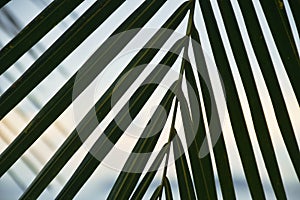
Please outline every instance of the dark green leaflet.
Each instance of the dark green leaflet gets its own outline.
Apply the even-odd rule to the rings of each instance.
[[[55,0],[46,8],[11,41],[0,51],[0,75],[6,70],[14,63],[27,51],[46,34],[57,24],[64,18],[69,14],[79,5],[84,1],[82,0]],[[1,1],[0,6],[1,8]]]
[[[283,2],[279,0],[263,0],[265,1],[260,0],[261,5],[262,7],[269,26],[271,30],[277,49],[281,57],[285,69],[287,73],[295,94],[299,105],[300,103],[300,88],[299,90],[300,81],[299,77],[300,71],[300,61],[299,52],[297,51],[295,43],[288,20],[287,15],[283,6]]]
[[[10,2],[10,0],[0,0],[0,8],[1,8],[6,5],[6,4]]]
[[[161,194],[162,192],[163,186],[161,185],[159,185],[154,192],[150,198],[150,200],[157,200]]]
[[[169,179],[166,177],[165,177],[163,181],[163,184],[165,191],[166,200],[173,200],[172,190],[171,187]]]
[[[300,30],[300,1],[294,0],[288,0],[293,16],[293,18],[294,18],[297,29]]]
[[[192,181],[188,166],[187,161],[183,147],[180,140],[179,136],[176,134],[172,141],[174,154],[175,163],[177,178],[179,188],[180,198],[183,199],[193,200],[196,199],[196,195],[193,186],[193,181]]]
[[[97,141],[93,144],[94,151],[100,154],[100,159],[99,157],[95,158],[92,154],[87,154],[86,156],[69,181],[65,186],[59,195],[58,198],[72,197],[78,190],[92,174],[106,155],[105,151],[109,152],[112,147],[106,142],[107,138],[113,143],[116,143],[123,134],[123,130],[121,130],[114,120],[113,120],[108,127],[104,130],[104,134],[101,135]],[[134,118],[151,95],[154,90],[156,89],[157,85],[149,84],[144,87],[139,88],[133,97],[134,103],[130,104],[130,111],[132,118]],[[165,75],[169,69],[158,68],[157,70],[152,71],[145,81],[145,83],[151,83],[155,80],[155,82],[160,82]],[[177,59],[177,55],[169,52],[165,56],[160,63],[167,66],[172,66]],[[174,51],[170,52],[177,52],[181,50],[184,41],[180,40],[174,46]],[[115,118],[121,119],[125,116],[121,110]],[[122,127],[128,127],[129,123],[125,121]],[[121,109],[127,109],[125,106]],[[120,114],[122,116],[117,116]],[[98,110],[95,111],[98,112]],[[77,178],[80,177],[80,179]]]
[[[232,8],[229,2],[220,2],[219,4],[222,9],[222,12],[224,16],[224,21],[225,25],[235,58],[246,93],[250,108],[255,129],[257,134],[256,134],[268,172],[273,188],[275,188],[277,198],[282,199],[286,198],[284,189],[276,159],[275,154],[267,124],[262,106],[256,86],[254,76],[252,72],[249,59],[248,60],[246,49],[243,43],[242,37],[240,31],[239,31],[237,22],[234,17],[234,13]]]
[[[42,171],[36,178],[27,190],[25,194],[29,195],[33,193],[38,196],[40,193],[50,182],[61,169],[64,165],[77,150],[81,145],[81,141],[78,135],[77,130],[74,130],[61,147],[47,164]],[[112,91],[122,75],[121,74],[112,85],[95,106],[102,111],[97,116],[99,121],[101,121],[109,111],[111,106],[110,101]],[[157,52],[149,49],[140,51],[137,55],[127,67],[123,74],[128,71],[132,68],[141,64],[149,62],[149,58],[151,60]],[[173,20],[168,20],[163,27],[173,29],[179,24],[172,21],[178,19],[177,15],[178,16],[184,16],[184,13],[180,13],[183,11],[188,9],[183,5],[175,15],[169,18]],[[57,103],[57,99],[52,99],[51,102],[52,102],[49,106],[50,111],[59,111],[65,109],[61,106],[69,99],[72,97],[66,98],[68,99],[63,98]],[[89,125],[85,125],[89,120],[91,114],[87,114],[87,115],[79,125],[78,128],[79,130],[84,128],[87,133],[87,137],[89,134],[95,127]],[[167,36],[160,33],[154,37],[155,41],[158,38]],[[72,92],[72,87],[70,90],[67,83],[65,88],[69,88],[70,93]],[[74,84],[72,81],[69,81],[69,86]],[[66,92],[62,91],[60,94],[64,94]],[[53,106],[54,102],[58,107]],[[60,95],[55,96],[60,99]],[[43,131],[42,129],[39,133],[41,134]],[[44,113],[40,113],[43,117]],[[71,96],[73,94],[68,94]],[[46,110],[45,112],[50,112]],[[37,131],[32,131],[35,133]],[[52,116],[51,114],[48,115]]]
[[[195,134],[195,138],[190,144],[188,149],[192,171],[194,179],[194,182],[198,199],[217,199],[216,193],[215,184],[212,166],[210,156],[208,155],[203,158],[199,158],[200,147],[204,140],[206,133],[202,116],[202,113],[200,105],[199,92],[196,84],[194,75],[191,67],[189,62],[185,61],[185,74],[187,82],[192,86],[188,87],[188,91],[190,103],[189,105],[197,103],[200,106],[196,108],[191,108],[192,114],[191,118],[187,101],[183,98],[180,102],[180,106],[183,122],[184,129],[186,137],[191,137],[191,135]],[[191,102],[191,93],[195,93],[197,98],[197,102]],[[196,116],[197,115],[201,118],[196,121]],[[196,126],[199,129],[194,130]],[[199,124],[195,126],[195,123]],[[195,131],[195,133],[192,132]]]
[[[234,199],[235,197],[234,189],[231,171],[230,169],[228,157],[224,139],[222,131],[219,137],[213,148],[218,174],[219,179],[222,193],[222,197],[225,199]],[[221,127],[221,121],[218,115],[217,110],[212,110],[212,106],[216,107],[216,100],[214,96],[210,96],[208,87],[212,92],[212,82],[210,79],[205,82],[202,77],[203,76],[209,77],[208,72],[207,66],[203,64],[204,56],[201,49],[197,49],[200,47],[194,46],[193,47],[199,72],[198,73],[200,85],[203,95],[204,104],[207,116],[207,119],[211,119],[213,112],[219,118],[215,120],[218,122],[214,125],[215,127],[210,126],[209,129],[211,135]],[[196,42],[200,44],[200,40],[198,32],[194,24],[193,25],[192,32],[191,36]],[[212,11],[209,2],[202,2],[203,4],[201,8],[211,15]],[[210,20],[210,25],[216,24],[213,18]],[[198,89],[194,87],[194,91],[197,91]],[[185,71],[188,75],[189,70]],[[201,71],[202,74],[199,73]],[[194,83],[192,86],[196,84]]]
[[[255,12],[252,2],[248,1],[241,1],[240,5],[242,13],[247,13],[244,17],[246,25],[252,27],[248,31],[249,36],[253,46],[256,56],[261,67],[260,68],[264,77],[265,82],[273,104],[273,106],[279,127],[282,133],[282,136],[284,140],[292,161],[297,174],[299,180],[300,168],[300,160],[298,146],[288,112],[284,99],[272,61],[264,38],[257,18]]]
[[[232,126],[234,134],[237,144],[248,184],[253,198],[261,199],[265,199],[261,181],[259,176],[258,169],[256,165],[254,154],[251,143],[245,120],[243,116],[243,112],[239,100],[237,91],[230,67],[218,28],[212,12],[210,3],[207,1],[199,1],[202,11],[204,18],[206,22],[208,34],[218,69],[223,80],[225,88],[227,105]],[[221,6],[220,8],[224,18],[228,16],[228,13],[225,14],[227,7],[228,2],[224,2],[224,6]]]
[[[0,170],[0,175],[4,173],[6,168],[7,170],[25,150],[34,142],[53,121],[63,112],[72,101],[72,96],[73,88],[75,81],[76,75],[74,75],[63,87],[47,104],[29,124],[7,149],[1,154],[1,158],[0,162],[1,166],[3,166]],[[148,5],[148,0],[128,18],[120,27],[123,27],[125,31],[127,27],[128,29],[132,28],[142,25],[139,23],[146,23],[147,19],[139,21],[137,24],[131,24],[132,20],[131,18],[140,19],[135,15],[140,14],[141,18],[144,10]],[[86,85],[98,74],[93,71],[95,73],[89,73],[87,77],[86,77],[89,81],[85,80]],[[28,138],[27,133],[32,131],[36,127],[39,131],[34,130]],[[157,9],[153,9],[148,15],[156,13]],[[101,71],[104,67],[101,69],[98,65],[97,70]],[[4,96],[2,95],[0,99]],[[95,7],[98,8],[98,6]]]
[[[137,154],[132,154],[127,160],[125,166],[122,168],[124,169],[119,175],[113,186],[107,199],[128,199],[132,193],[139,179],[142,174],[135,171],[138,167],[140,169],[144,169],[149,159],[151,154],[149,152],[152,152],[161,134],[161,130],[153,136],[150,137],[147,135],[152,134],[152,130],[159,126],[164,126],[164,122],[161,117],[156,114],[152,115],[158,117],[151,120],[152,126],[148,127],[143,131],[142,135],[143,137],[139,139],[134,148],[132,152],[135,153],[149,153],[147,157],[143,154],[143,156],[134,156]],[[160,105],[162,105],[167,113],[169,114],[174,96],[174,94],[167,94],[162,101]],[[129,168],[132,171],[127,172]]]
[[[63,35],[41,56],[26,70],[18,80],[0,96],[0,120],[15,106],[27,95],[47,76],[77,47],[103,22],[124,2],[122,1],[113,1],[115,2],[110,4],[111,0],[107,1],[98,1],[91,6]],[[128,18],[122,25],[126,25],[130,24]],[[139,22],[143,24],[143,21]],[[3,62],[7,62],[4,59]]]
[[[157,169],[159,169],[167,151],[169,150],[170,146],[170,144],[165,144],[158,154],[151,166],[150,169],[145,175],[137,187],[135,191],[130,199],[134,200],[138,200],[142,199],[150,185],[154,178],[157,172]]]

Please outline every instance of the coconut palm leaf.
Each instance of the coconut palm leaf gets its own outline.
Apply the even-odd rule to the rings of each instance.
[[[297,72],[296,68],[300,66],[299,54],[297,51],[288,21],[287,15],[285,11],[284,4],[280,1],[271,0],[269,1],[260,1],[273,36],[279,52],[280,54],[290,81],[294,89],[295,94],[299,105],[299,89],[296,89],[300,82],[297,76],[296,77]],[[289,45],[282,45],[287,44]],[[298,70],[299,73],[299,67]]]
[[[9,2],[11,0],[1,0],[0,3],[0,8],[1,8]]]
[[[293,14],[296,25],[298,30],[300,29],[300,25],[299,12],[298,13],[300,6],[300,2],[298,1],[289,0],[290,7]]]
[[[39,133],[43,131],[35,132],[35,137],[31,134],[32,139],[26,137],[28,130],[29,129],[33,128],[38,125],[42,122],[46,122],[44,120],[40,121],[42,115],[44,119],[47,115],[48,116],[54,120],[61,114],[60,109],[54,109],[54,105],[56,105],[64,109],[71,103],[72,99],[72,95],[73,89],[68,85],[74,85],[74,84],[76,76],[75,74],[65,85],[67,87],[63,87],[55,97],[59,98],[65,103],[62,103],[56,99],[54,101],[50,101],[48,105],[49,105],[49,109],[54,110],[55,110],[56,114],[57,115],[53,115],[53,113],[46,115],[43,113],[43,109],[40,113],[40,116],[38,116],[32,121],[33,125],[31,124],[30,124],[23,130],[23,134],[18,135],[20,136],[15,141],[15,146],[19,146],[19,141],[24,144],[22,141],[26,138],[28,144],[31,145],[36,139],[36,137],[39,137]],[[144,19],[147,17],[143,15],[143,13],[144,9],[148,7],[149,2],[148,2],[141,6],[141,9],[138,9],[134,14],[133,12],[132,18],[131,18],[127,20],[121,25],[119,29],[124,30],[128,28],[136,28],[138,27],[134,27],[135,23],[130,23],[134,19],[139,19],[136,15],[140,14],[139,18],[140,17]],[[11,157],[10,159],[12,162],[13,158],[10,156],[12,155],[19,156],[16,153],[8,149],[6,152],[11,155],[4,155],[6,154],[4,152],[1,162],[6,162],[6,161],[5,157]],[[92,71],[86,76],[88,77],[92,80],[94,75],[95,77],[96,73],[91,69],[96,69],[100,71],[104,69],[102,67],[102,69],[98,67],[98,65],[93,68],[87,70]],[[27,146],[23,146],[23,151],[21,148],[17,148],[17,152],[18,151],[23,154],[24,150],[26,150]],[[42,128],[38,128],[46,130],[47,126],[47,124],[45,127],[45,124],[41,124]],[[61,99],[62,97],[66,98],[66,94],[70,94],[67,97],[68,101],[65,101],[65,99]],[[104,57],[105,55],[102,56],[105,59],[104,62],[109,62],[109,61],[106,56],[105,58]],[[104,44],[102,47],[103,49],[107,49],[107,45]],[[19,87],[23,87],[26,83],[22,83]],[[28,79],[27,78],[28,82],[33,82],[33,80]],[[9,162],[7,162],[6,165],[9,166],[11,162]],[[4,93],[1,97],[5,98],[5,94]],[[34,76],[36,77],[40,77],[39,80],[42,76]],[[102,52],[101,48],[98,52]],[[141,21],[137,22],[140,23],[144,23]],[[152,11],[155,13],[156,9]],[[119,46],[120,50],[123,48]],[[15,148],[13,146],[12,144],[11,148]],[[120,30],[115,31],[118,33]],[[48,111],[48,108],[44,110]],[[143,22],[146,23],[146,20]],[[117,43],[118,45],[121,43]],[[6,90],[9,91],[10,89]],[[109,54],[109,52],[106,53]],[[126,44],[125,42],[124,45]],[[45,71],[47,70],[42,70]],[[38,73],[40,72],[35,72]],[[15,87],[17,86],[12,86]],[[10,96],[12,95],[7,95]],[[36,120],[37,122],[34,121]],[[3,171],[5,170],[4,168]]]
[[[183,147],[177,134],[175,132],[175,136],[173,142],[174,154],[175,158],[177,158],[175,162],[177,177],[179,188],[180,195],[181,199],[185,198],[190,199],[196,199],[196,195],[194,190],[192,181],[188,166],[186,157],[184,153]]]
[[[243,164],[244,170],[247,171],[249,170],[249,173],[246,172],[246,176],[248,180],[248,184],[253,186],[250,186],[251,194],[255,196],[252,197],[259,196],[256,198],[264,198],[264,195],[261,182],[259,176],[257,166],[254,166],[255,160],[254,155],[246,125],[246,124],[243,118],[243,114],[241,106],[239,103],[238,94],[235,85],[233,77],[230,71],[230,65],[226,56],[225,48],[223,47],[221,37],[219,32],[215,32],[218,28],[216,23],[210,23],[208,27],[208,32],[212,46],[213,51],[216,59],[217,66],[220,66],[219,70],[224,82],[224,86],[226,91],[230,93],[227,94],[228,109],[230,117],[232,117],[231,122],[235,135],[236,140]],[[207,20],[214,18],[212,15],[212,12],[203,12],[204,19],[206,15]],[[200,0],[200,6],[203,7],[203,11],[206,7],[210,7],[206,1],[206,5],[201,5],[202,3]]]
[[[252,42],[259,64],[265,66],[261,68],[271,99],[274,106],[274,110],[277,118],[278,123],[282,133],[282,137],[284,138],[285,144],[288,150],[298,176],[299,178],[299,152],[294,130],[291,123],[287,108],[285,104],[283,95],[280,88],[274,67],[271,60],[269,51],[268,51],[265,40],[261,40],[262,33],[257,17],[254,16],[255,12],[253,6],[249,1],[249,3],[243,2],[241,4],[241,8],[244,13],[246,12],[249,17],[245,17],[245,22],[253,28],[249,32],[249,36]],[[296,73],[298,67],[295,67],[293,73]],[[284,66],[290,66],[289,64]],[[249,20],[251,16],[251,21]]]
[[[235,196],[234,192],[233,183],[232,177],[229,165],[228,154],[227,156],[226,149],[224,140],[222,132],[216,144],[215,143],[214,149],[215,161],[217,166],[218,176],[220,180],[223,198],[226,199],[230,199]],[[200,79],[200,84],[203,95],[203,100],[206,108],[207,118],[211,118],[213,111],[217,115],[217,110],[212,108],[216,107],[216,101],[213,95],[210,98],[209,90],[213,91],[212,90],[212,83],[209,81],[204,81],[202,76],[208,77],[208,68],[203,65],[199,65],[202,75],[198,72],[199,81]],[[195,91],[198,91],[198,88],[196,88],[196,80],[192,78],[192,71],[188,64],[186,71],[187,78]],[[200,43],[200,38],[194,23],[193,25],[192,30],[192,37],[196,42]],[[209,127],[209,132],[213,133],[221,127],[221,118],[216,119],[216,125],[212,127]],[[194,47],[195,52],[198,52],[197,60],[201,63],[204,59],[204,55],[202,50],[198,48]],[[203,4],[203,9],[206,8],[206,12],[212,13],[212,10],[209,4]],[[201,132],[196,134],[202,135],[200,141],[203,141],[204,136]],[[199,103],[200,101],[200,97],[196,97],[199,98]],[[210,159],[208,158],[202,158],[205,159]],[[214,22],[214,19],[211,20]],[[197,138],[194,139],[197,141]]]
[[[241,35],[233,31],[229,31],[228,35],[231,42],[233,52],[235,56],[238,67],[239,66],[239,70],[247,96],[251,96],[248,100],[252,114],[252,117],[255,127],[259,144],[262,152],[269,175],[272,184],[275,189],[277,197],[280,198],[284,198],[285,194],[277,163],[276,164],[276,159],[266,121],[265,120],[263,110],[260,101],[258,92],[256,88],[255,83],[254,77],[252,74],[250,63],[247,57],[247,53],[245,48],[240,48],[244,46],[243,44]],[[223,3],[220,7],[224,14],[224,21],[227,30],[231,29],[237,30],[238,26],[234,19],[234,14],[232,8],[229,7],[229,4]],[[227,23],[227,18],[230,18]]]
[[[153,162],[150,167],[148,172],[146,173],[141,181],[137,186],[131,198],[132,199],[142,199],[150,185],[158,171],[160,165],[161,165],[167,151],[169,151],[170,145],[170,144],[166,143],[161,149]]]
[[[299,116],[299,84],[300,61],[297,46],[299,39],[291,27],[294,22],[299,29],[299,3],[295,1],[283,1],[271,0],[261,1],[239,0],[235,1],[223,0],[194,0],[173,2],[154,0],[135,2],[104,0],[92,3],[82,11],[86,2],[80,0],[72,1],[68,0],[44,2],[47,6],[23,28],[22,24],[8,0],[0,0],[0,32],[1,38],[0,63],[0,126],[0,143],[5,145],[0,156],[0,183],[8,174],[22,191],[19,199],[36,199],[42,196],[46,189],[52,188],[53,181],[57,180],[60,189],[50,190],[51,198],[62,199],[75,198],[103,166],[126,136],[127,132],[154,99],[159,100],[159,105],[147,119],[140,136],[134,143],[124,164],[120,165],[116,179],[101,198],[114,199],[237,199],[242,193],[236,180],[242,177],[251,197],[255,199],[266,199],[273,195],[278,199],[286,199],[291,195],[284,173],[285,165],[279,157],[274,130],[269,124],[270,116],[266,110],[260,84],[266,84],[266,93],[270,98],[277,122],[284,146],[294,181],[299,184],[300,163],[299,142],[294,116]],[[107,73],[111,64],[115,66],[116,75],[107,87],[100,85],[101,94],[72,129],[66,129],[68,125],[61,121],[65,113],[72,108],[97,77]],[[109,37],[97,45],[97,49],[80,68],[71,66],[65,63],[86,41],[90,41],[94,34],[109,23],[114,16],[124,15],[124,8],[128,12],[110,31]],[[65,81],[48,100],[42,103],[37,95],[39,89],[54,72],[60,74]],[[139,38],[154,21],[159,24],[153,34],[145,35],[139,49],[132,55],[127,63],[113,64],[120,54]],[[107,124],[81,159],[76,156],[100,125]],[[291,96],[287,97],[277,66],[276,59],[281,61],[287,74]],[[60,24],[65,24],[65,28],[60,36],[50,42],[47,48],[43,44],[48,36]],[[19,160],[35,175],[32,180],[26,180],[16,166]],[[50,127],[55,127],[64,139],[58,144],[56,131],[52,133],[54,139],[44,139]],[[74,165],[70,177],[64,177],[63,172],[73,159],[78,159],[79,166]],[[242,174],[238,178],[232,153],[237,148],[235,159],[240,161]],[[229,142],[230,131],[224,124],[222,111],[230,117],[225,120],[232,128],[234,141]],[[158,87],[172,76],[173,83],[163,90]],[[13,114],[19,116],[24,126],[14,125]],[[29,113],[24,101],[29,102],[35,111],[32,117]],[[47,157],[43,155],[43,147],[47,147],[53,153]],[[43,146],[37,151],[34,147],[40,140]],[[135,87],[127,101],[122,99]],[[28,55],[33,62],[28,65],[25,60]],[[262,75],[263,81],[258,78],[257,66]],[[272,191],[272,195],[266,188],[266,179]],[[249,121],[253,122],[254,132],[250,128]],[[284,8],[290,4],[291,13]],[[296,19],[292,24],[289,14]],[[287,98],[293,98],[291,106]],[[270,49],[270,45],[276,46],[275,50]],[[73,24],[68,28],[68,20]],[[272,37],[266,34],[269,29]],[[263,25],[265,16],[267,25]],[[114,102],[114,97],[121,100]],[[221,82],[221,89],[217,82]]]
[[[127,160],[126,164],[124,167],[124,171],[120,173],[120,174],[109,194],[108,199],[120,198],[123,199],[128,199],[133,191],[142,173],[131,173],[125,171],[136,169],[145,169],[146,164],[149,159],[150,154],[147,156],[138,156],[139,154],[132,154]],[[142,137],[136,144],[133,150],[134,153],[141,153],[141,154],[146,153],[153,152],[155,145],[161,134],[161,132],[156,134],[152,137],[148,136],[152,134],[156,126],[161,126],[164,124],[158,124],[165,122],[162,120],[161,113],[158,113],[159,109],[157,112],[158,114],[154,113],[153,115],[157,119],[151,119],[156,120],[155,123],[152,121],[152,126],[150,126],[143,131],[146,131],[142,133]],[[169,114],[174,96],[173,92],[169,92],[169,94],[167,93],[161,103],[161,104]]]
[[[166,176],[163,181],[164,181],[164,186],[166,198],[168,200],[172,200],[173,198],[172,194],[171,185],[169,180]]]
[[[54,1],[38,16],[24,29],[8,44],[2,49],[0,53],[1,62],[0,75],[7,69],[22,55],[27,51],[39,40],[55,26],[59,22],[64,18],[82,2],[82,0],[76,1],[60,1]],[[12,47],[16,47],[13,51]]]

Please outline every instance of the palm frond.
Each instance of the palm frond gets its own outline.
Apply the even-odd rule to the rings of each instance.
[[[96,1],[80,15],[74,11],[84,4],[82,0],[54,0],[50,3],[41,3],[43,10],[21,30],[22,26],[16,17],[7,0],[0,0],[0,15],[5,17],[0,20],[0,35],[12,37],[9,42],[0,41],[4,46],[0,51],[0,81],[1,85],[0,108],[1,131],[0,136],[1,142],[7,146],[0,155],[0,176],[9,175],[23,192],[19,199],[38,199],[55,179],[59,182],[61,191],[57,194],[56,199],[74,198],[105,161],[125,136],[127,131],[148,105],[156,92],[160,93],[159,105],[145,122],[147,122],[120,170],[107,195],[106,199],[219,199],[235,199],[241,194],[236,182],[235,161],[231,156],[232,146],[238,150],[234,159],[241,163],[242,176],[253,199],[270,199],[266,186],[267,179],[276,199],[287,199],[290,195],[280,161],[273,130],[270,126],[268,113],[264,104],[264,95],[270,98],[285,149],[291,162],[291,169],[295,175],[294,180],[299,181],[300,166],[299,139],[291,112],[299,116],[299,84],[300,61],[297,47],[298,41],[293,22],[299,30],[299,2],[269,0],[263,1],[238,0],[233,2],[228,0],[202,1],[180,1],[180,5],[167,13],[162,14],[171,3],[166,1],[148,0],[138,3],[136,9],[128,10],[128,15],[119,24],[84,64],[70,75],[64,62],[103,25],[129,5],[129,2],[108,0]],[[75,106],[75,102],[94,81],[98,76],[103,74],[127,46],[137,38],[155,20],[162,21],[152,36],[144,39],[144,43],[128,62],[114,71],[120,71],[107,88],[101,86],[101,95],[74,126],[68,132],[60,120],[65,111]],[[66,81],[45,103],[41,103],[35,95],[37,89],[53,72],[58,72]],[[99,125],[107,122],[108,124],[92,144],[67,181],[61,172],[90,138]],[[41,42],[47,34],[66,21],[69,16],[74,22],[69,28],[65,25],[62,35],[47,48]],[[283,65],[287,75],[295,110],[291,111],[278,70],[276,62]],[[119,104],[113,98],[121,99],[139,79],[143,79],[126,103],[110,119],[110,115]],[[45,133],[53,124],[64,139],[60,146],[44,137]],[[35,175],[32,182],[25,181],[15,165],[20,160]],[[173,84],[162,92],[158,87],[174,71],[179,72]],[[51,157],[45,157],[32,146],[39,141],[52,152]],[[234,141],[228,142],[229,129],[224,126],[222,111],[229,115],[226,121],[232,127]],[[28,116],[22,104],[26,99],[37,113],[33,116]],[[27,125],[22,129],[17,128],[12,119],[15,114]],[[34,61],[31,65],[22,62],[27,55]],[[146,76],[142,76],[154,62],[155,66]],[[263,96],[260,84],[265,84],[267,89]],[[254,134],[249,124],[249,120],[254,124]],[[165,20],[156,18],[163,15],[168,16]],[[285,6],[291,6],[291,12],[286,10]],[[14,67],[20,76],[14,76]],[[174,40],[178,31],[182,35]],[[294,23],[287,15],[293,15]],[[212,54],[206,55],[206,47]],[[256,76],[261,73],[263,81]],[[207,150],[207,154],[201,154],[203,149]],[[32,156],[37,163],[33,162],[28,155]],[[217,88],[220,81],[223,88]],[[167,51],[160,53],[168,45]],[[258,161],[261,154],[262,164]],[[181,124],[184,130],[178,129]]]
[[[83,0],[70,1],[66,0],[64,1],[54,1],[38,16],[24,29],[8,44],[0,51],[1,64],[0,73],[1,74],[6,70],[22,55],[27,51],[39,40],[55,26],[59,22],[65,17],[80,4]]]

